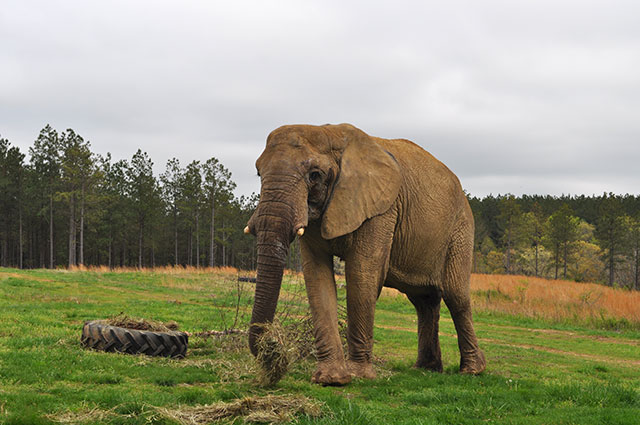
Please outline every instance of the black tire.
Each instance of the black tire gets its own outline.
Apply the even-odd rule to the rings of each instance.
[[[257,278],[253,277],[238,277],[237,280],[241,282],[246,282],[255,283],[257,282]]]
[[[183,332],[174,331],[162,332],[144,331],[112,326],[100,320],[85,322],[82,332],[81,342],[85,347],[108,352],[118,352],[132,354],[145,354],[151,356],[173,357],[182,358],[186,356],[188,341],[188,335]]]

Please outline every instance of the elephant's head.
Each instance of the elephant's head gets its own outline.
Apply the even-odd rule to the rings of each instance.
[[[394,157],[364,132],[348,124],[319,126],[299,125],[279,127],[268,136],[265,150],[255,163],[261,180],[261,194],[259,204],[246,229],[257,237],[258,261],[257,280],[251,324],[271,322],[275,313],[285,263],[289,246],[297,234],[302,235],[309,223],[320,223],[322,238],[332,239],[349,233],[357,229],[365,220],[388,210],[398,195],[401,178],[398,165]],[[260,328],[252,325],[249,336],[249,343],[252,353],[256,355],[256,339]]]

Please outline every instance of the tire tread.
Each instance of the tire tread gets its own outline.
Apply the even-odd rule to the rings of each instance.
[[[187,352],[188,338],[186,333],[177,331],[159,332],[137,330],[111,326],[99,320],[85,322],[83,326],[81,340],[82,345],[92,349],[109,352],[118,352],[130,354],[145,354],[151,356],[158,356],[180,358],[184,358]]]

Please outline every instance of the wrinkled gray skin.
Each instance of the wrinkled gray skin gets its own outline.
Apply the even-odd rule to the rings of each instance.
[[[280,127],[270,134],[264,151],[255,164],[261,179],[261,197],[256,212],[249,221],[247,230],[257,237],[258,266],[252,324],[269,322],[273,320],[289,245],[302,227],[304,234],[300,239],[304,275],[316,338],[318,366],[311,380],[324,385],[344,385],[354,377],[373,378],[372,352],[375,303],[383,286],[395,288],[404,293],[415,306],[418,317],[418,355],[416,366],[442,372],[442,365],[438,334],[440,302],[444,300],[450,311],[456,328],[461,357],[460,372],[478,374],[486,368],[484,356],[478,345],[472,322],[469,288],[474,229],[472,213],[456,176],[438,160],[410,141],[375,138],[348,124],[318,126],[297,125]],[[344,357],[338,330],[336,290],[333,269],[334,254],[345,260],[348,328],[348,361]],[[250,328],[249,343],[252,353],[256,355],[256,338],[261,329],[257,325]]]

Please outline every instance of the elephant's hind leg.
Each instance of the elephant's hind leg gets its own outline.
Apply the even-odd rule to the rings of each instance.
[[[443,298],[452,316],[458,337],[458,344],[461,356],[460,367],[460,373],[478,374],[484,371],[486,364],[484,354],[479,348],[473,324],[470,297],[470,281],[473,241],[466,235],[474,233],[461,231],[452,238],[445,266],[443,285]]]
[[[406,294],[416,309],[418,317],[418,357],[414,367],[429,369],[438,372],[443,372],[438,332],[439,324],[439,317],[441,297],[440,291],[435,289],[428,294],[412,295]]]

